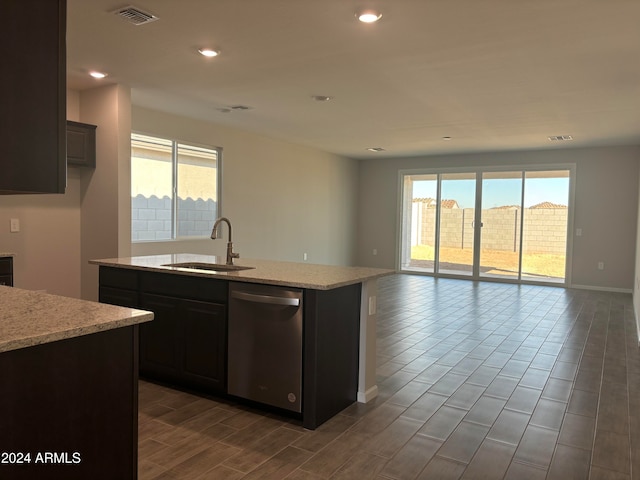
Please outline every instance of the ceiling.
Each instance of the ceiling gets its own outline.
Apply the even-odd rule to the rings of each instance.
[[[69,87],[80,90],[107,83],[130,85],[133,104],[218,123],[354,158],[395,157],[432,154],[608,145],[640,145],[640,0],[151,0],[134,0],[134,6],[160,19],[138,27],[111,13],[125,4],[112,0],[68,0],[67,57]],[[355,12],[362,7],[378,8],[384,16],[374,25],[356,21]],[[208,60],[196,51],[206,46],[219,48],[222,55]],[[108,71],[109,76],[99,81],[86,76],[91,69]],[[572,135],[573,141],[549,141],[548,136]],[[334,97],[328,102],[313,101],[314,94]],[[227,110],[236,105],[249,106],[250,110]],[[370,147],[384,147],[385,152],[367,152]]]

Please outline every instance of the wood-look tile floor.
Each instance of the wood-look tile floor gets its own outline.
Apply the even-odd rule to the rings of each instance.
[[[307,431],[294,421],[238,406],[226,401],[209,399],[140,381],[139,479],[399,479],[640,479],[640,355],[630,295],[548,287],[477,282],[406,275],[397,275],[379,280],[378,317],[378,398],[369,404],[354,404],[314,431]]]

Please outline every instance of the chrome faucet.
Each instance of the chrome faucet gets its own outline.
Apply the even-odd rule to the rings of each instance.
[[[239,253],[233,253],[232,234],[232,229],[230,221],[225,217],[220,217],[214,223],[211,235],[211,239],[218,239],[218,234],[219,226],[221,222],[225,222],[228,226],[229,234],[229,240],[227,244],[226,261],[226,265],[233,265],[233,258],[239,258]]]

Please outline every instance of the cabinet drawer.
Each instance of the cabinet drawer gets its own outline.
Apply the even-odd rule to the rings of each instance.
[[[140,274],[140,286],[142,292],[173,296],[174,297],[213,302],[223,304],[227,304],[227,288],[228,282],[223,280],[187,276],[171,274],[145,272]]]
[[[138,292],[134,290],[130,290],[108,287],[100,285],[99,290],[99,300],[101,303],[105,303],[133,308],[138,308]]]
[[[134,270],[107,267],[101,266],[99,272],[99,281],[101,286],[107,286],[121,289],[138,290],[138,272]]]

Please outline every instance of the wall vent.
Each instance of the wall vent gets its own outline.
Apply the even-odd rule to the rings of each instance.
[[[573,137],[570,135],[561,135],[557,136],[550,136],[547,138],[551,141],[566,141],[573,140]]]
[[[149,23],[158,20],[156,16],[147,12],[145,12],[138,8],[133,6],[128,6],[117,9],[111,13],[117,15],[129,22],[135,25],[141,25]]]

